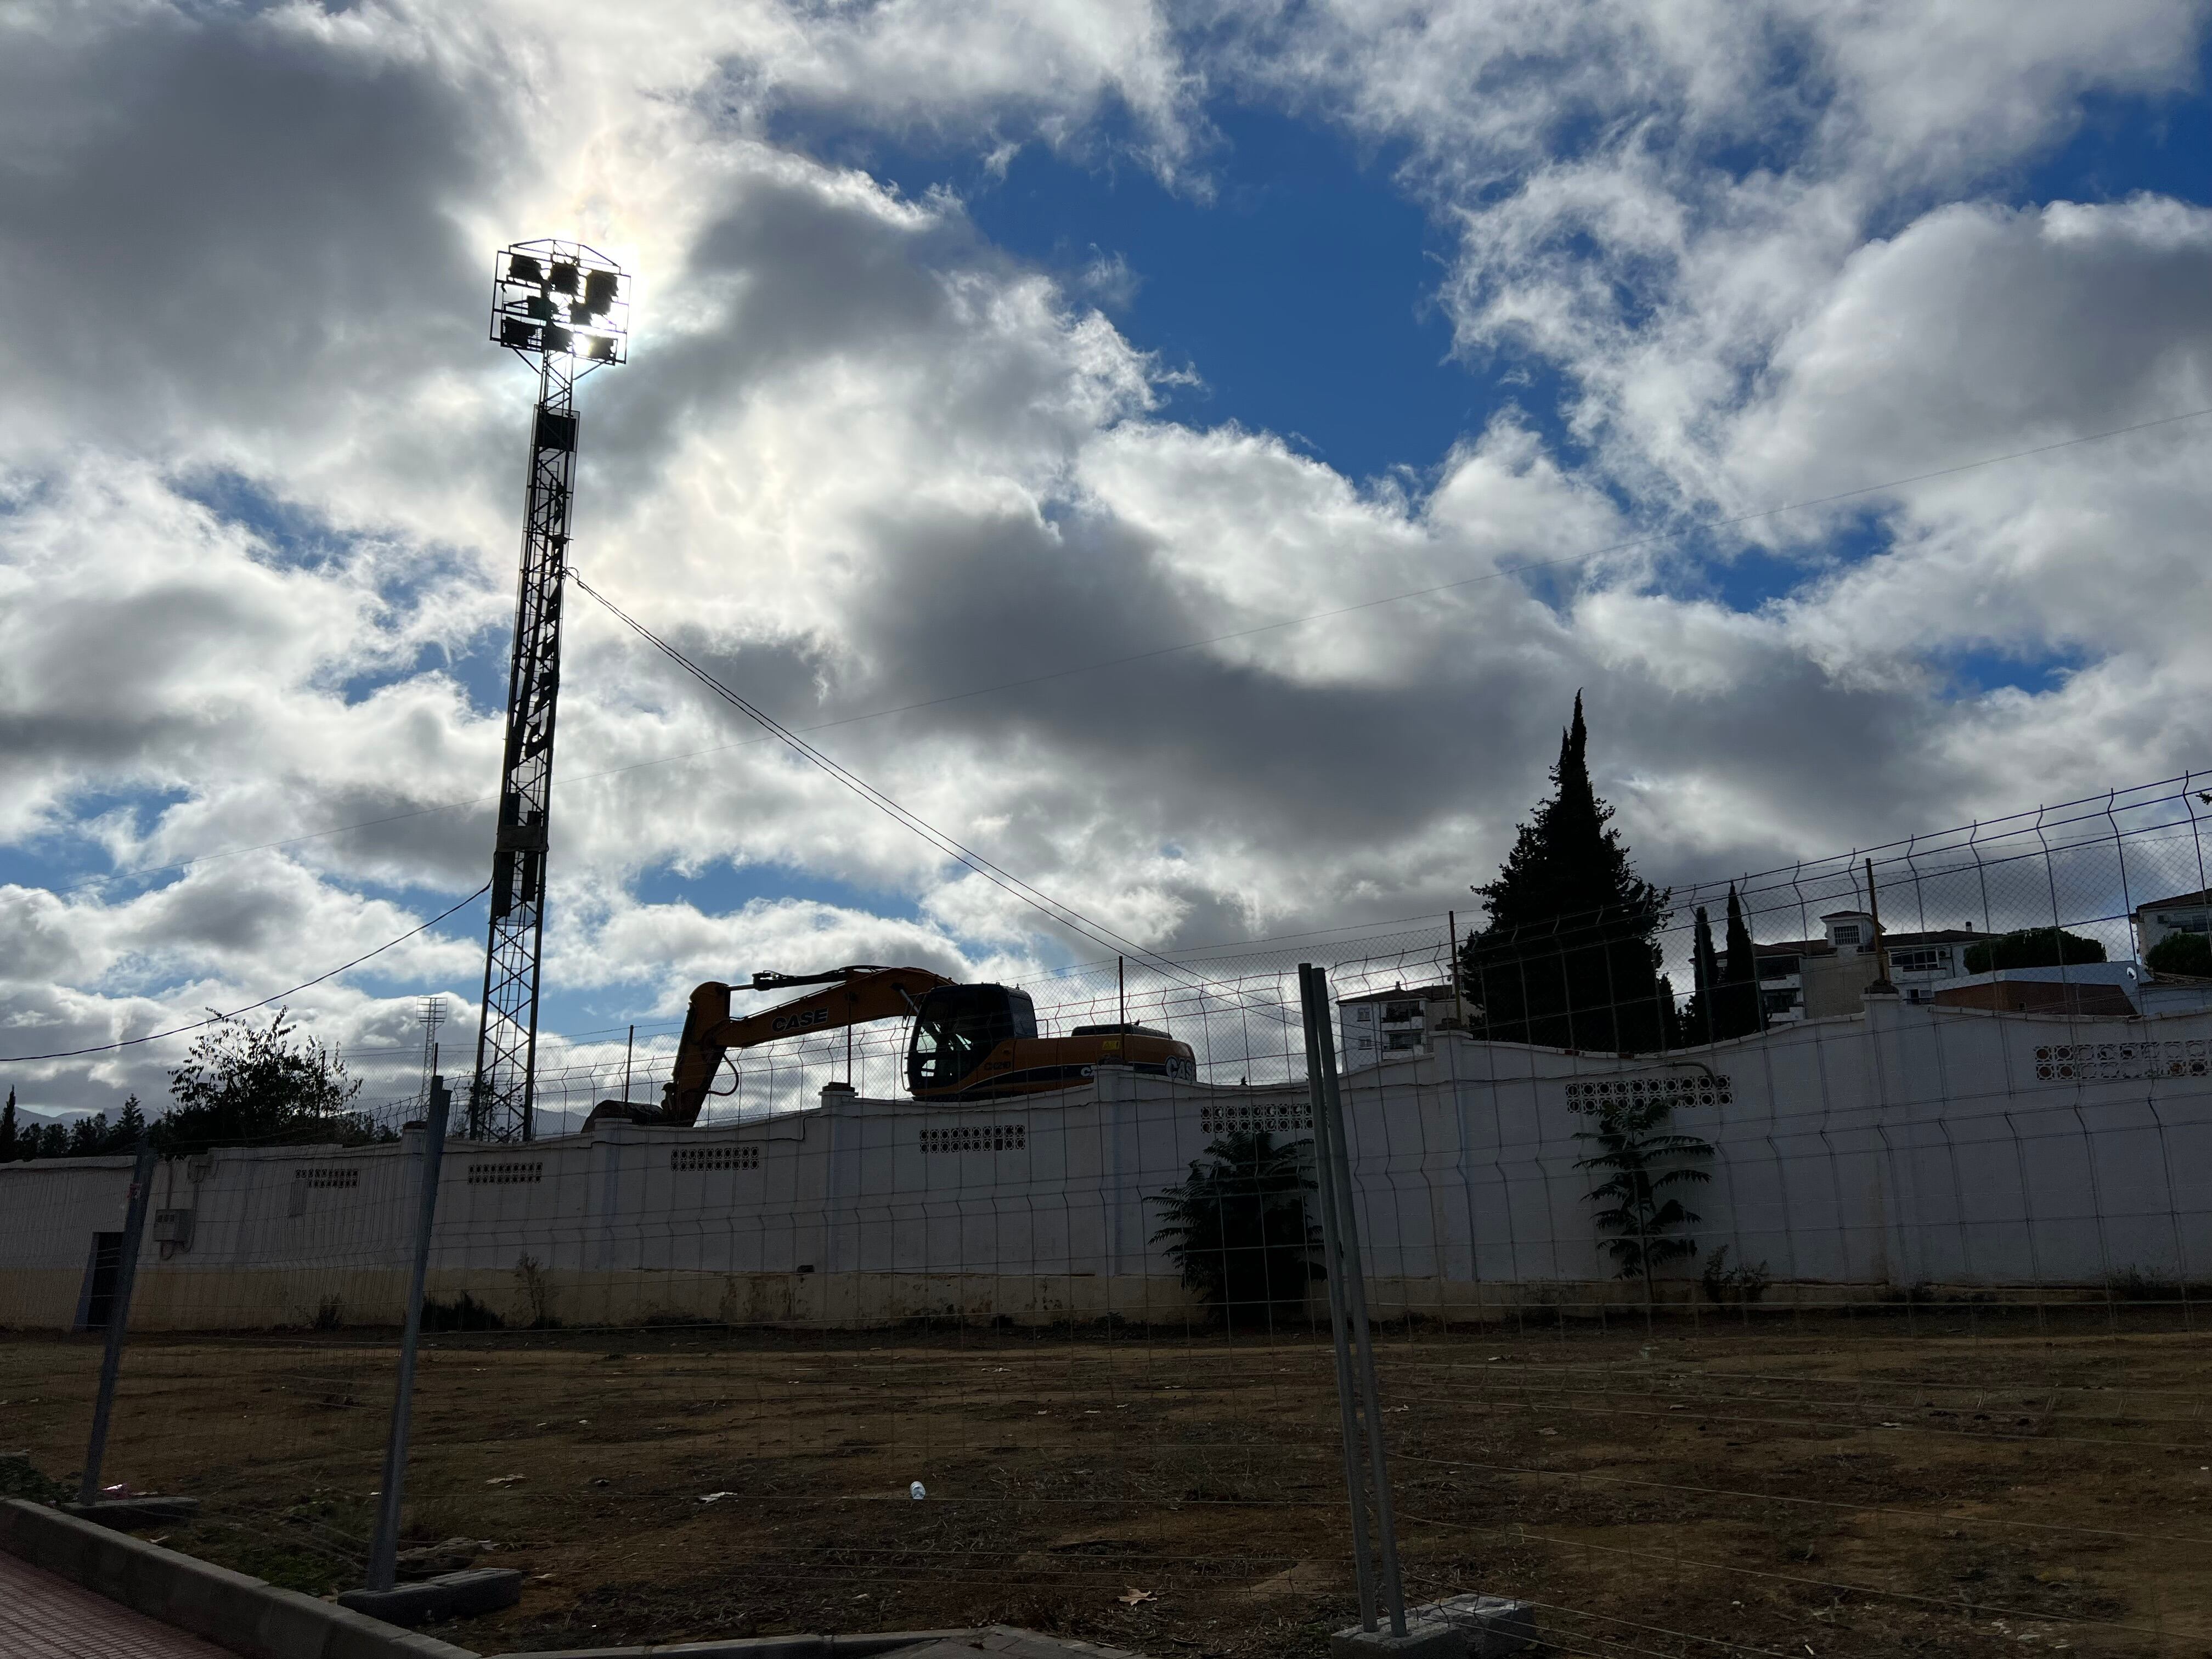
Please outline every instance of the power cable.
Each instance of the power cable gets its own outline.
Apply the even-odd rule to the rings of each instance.
[[[1181,947],[1163,954],[1176,959],[1190,959],[1209,951],[1243,953],[1248,947],[1350,933],[1364,936],[1340,942],[1354,945],[1370,942],[1365,934],[1385,939],[1394,936],[1381,930],[1442,920],[1446,912],[1440,912],[1311,930]],[[541,1030],[540,1039],[555,1038],[578,1047],[596,1047],[633,1028],[641,1036],[664,1036],[681,1030],[682,1018],[660,1018],[616,1023],[607,1026],[573,1031]],[[1089,960],[1037,971],[1039,980],[1060,980],[1112,967],[1111,960]],[[417,1054],[415,1048],[397,1048],[387,1050],[348,1052],[356,1054],[366,1052],[398,1055]],[[1234,960],[1232,956],[1209,960]]]
[[[1133,957],[1170,975],[1184,974],[1202,988],[1213,983],[1033,886],[927,823],[783,726],[603,595],[572,567],[569,580],[622,623],[688,673],[795,751],[898,823],[1041,915],[1101,945]]]
[[[422,924],[343,964],[299,984],[228,1012],[213,1014],[210,1018],[126,1040],[68,1051],[0,1057],[0,1065],[58,1060],[112,1052],[196,1030],[254,1012],[343,974],[404,941],[421,935],[488,893],[491,884],[488,881],[476,891]]]
[[[1166,656],[1523,574],[1584,563],[1612,554],[1860,497],[2212,415],[2209,407],[1982,459],[1834,494],[1654,532],[1581,553],[1500,568],[1493,571],[1194,640],[846,716],[794,729],[811,733]],[[46,890],[62,892],[175,871],[248,853],[280,848],[381,824],[495,802],[495,795],[455,801],[307,833],[283,840],[220,851],[166,865],[95,877]],[[768,738],[740,740],[556,780],[556,787],[752,745]]]

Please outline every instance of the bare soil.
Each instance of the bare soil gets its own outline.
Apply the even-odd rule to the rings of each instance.
[[[1325,1337],[977,1330],[811,1336],[679,1328],[435,1336],[422,1358],[408,1492],[410,1542],[464,1537],[529,1576],[520,1607],[443,1633],[487,1653],[786,1632],[941,1628],[1001,1621],[1166,1656],[1316,1655],[1357,1615],[1331,1351]],[[1549,1646],[1587,1654],[1977,1655],[2031,1652],[2178,1656],[2212,1653],[2212,1340],[2182,1307],[2126,1311],[1948,1309],[1741,1316],[1595,1328],[1382,1330],[1377,1348],[1409,1601],[1478,1589],[1534,1601]],[[203,1498],[205,1518],[161,1534],[170,1545],[315,1593],[359,1582],[390,1399],[393,1344],[327,1334],[216,1340],[138,1338],[128,1350],[106,1478]],[[26,1449],[49,1475],[80,1466],[100,1350],[86,1339],[0,1339],[0,1449]]]

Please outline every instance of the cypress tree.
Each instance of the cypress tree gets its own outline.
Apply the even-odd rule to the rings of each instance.
[[[10,1087],[3,1108],[0,1108],[0,1163],[14,1161],[19,1157],[18,1146],[17,1109],[15,1091]]]
[[[1755,951],[1736,889],[1730,884],[1726,902],[1726,953],[1720,976],[1721,987],[1717,1004],[1716,1026],[1721,1036],[1732,1037],[1764,1030],[1765,1024],[1759,986]]]
[[[1705,906],[1695,908],[1692,960],[1693,994],[1681,1017],[1683,1041],[1695,1044],[1716,1041],[1715,1002],[1723,979],[1722,969],[1714,948],[1708,913]]]
[[[1594,793],[1588,770],[1586,726],[1579,693],[1552,776],[1556,791],[1519,830],[1516,843],[1495,881],[1474,889],[1488,906],[1488,926],[1468,939],[1460,964],[1464,994],[1480,1008],[1487,1037],[1551,1047],[1624,1052],[1661,1049],[1674,1037],[1671,1000],[1662,997],[1657,977],[1656,936],[1666,921],[1668,894],[1636,877],[1618,830],[1607,826],[1613,811]]]

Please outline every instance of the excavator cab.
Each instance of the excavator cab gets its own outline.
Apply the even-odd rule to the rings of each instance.
[[[964,1084],[973,1078],[1000,1044],[1012,1041],[1037,1038],[1038,1031],[1033,1001],[1025,992],[996,983],[943,985],[927,993],[915,1009],[908,1055],[908,1086],[918,1098]]]

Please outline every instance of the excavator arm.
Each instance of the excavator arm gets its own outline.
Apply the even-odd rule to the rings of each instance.
[[[665,1087],[659,1121],[684,1127],[695,1123],[726,1053],[784,1038],[909,1014],[929,990],[956,982],[926,969],[865,965],[843,968],[819,975],[755,975],[750,989],[828,981],[822,989],[762,1012],[733,1018],[730,1010],[732,986],[718,981],[700,984],[692,994],[672,1077]]]

